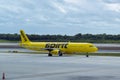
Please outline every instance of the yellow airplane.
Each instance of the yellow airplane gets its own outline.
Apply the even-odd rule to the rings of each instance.
[[[88,53],[95,52],[99,49],[97,47],[90,43],[84,43],[70,42],[31,42],[28,38],[23,30],[20,30],[21,41],[20,46],[31,50],[42,51],[48,51],[48,53],[49,51],[48,56],[52,56],[54,54],[59,54],[57,55],[62,56],[64,54],[80,53]]]

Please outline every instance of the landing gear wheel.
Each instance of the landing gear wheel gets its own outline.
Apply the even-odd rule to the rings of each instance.
[[[59,53],[59,56],[63,56],[62,52],[60,55]]]
[[[89,57],[89,55],[86,55],[86,57]]]
[[[86,57],[89,57],[89,54],[87,52]]]
[[[59,51],[58,55],[61,56],[63,56],[63,54]]]
[[[49,52],[48,56],[52,56],[51,52],[50,54]]]

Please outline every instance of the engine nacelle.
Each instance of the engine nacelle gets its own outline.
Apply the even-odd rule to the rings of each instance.
[[[54,50],[50,52],[53,54],[58,55],[59,54],[59,50]]]

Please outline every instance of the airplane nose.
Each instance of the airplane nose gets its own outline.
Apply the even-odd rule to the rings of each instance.
[[[98,48],[96,46],[94,49],[94,52],[97,52],[98,50]]]

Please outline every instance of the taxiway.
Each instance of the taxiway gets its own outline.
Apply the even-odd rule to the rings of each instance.
[[[88,58],[84,56],[80,56],[76,55],[70,56],[56,57],[58,56],[52,57],[48,57],[47,54],[32,54],[14,53],[0,53],[0,74],[1,78],[0,80],[2,79],[2,74],[4,71],[6,79],[4,80],[120,80],[120,57],[110,57],[96,56],[92,56],[88,57]]]

